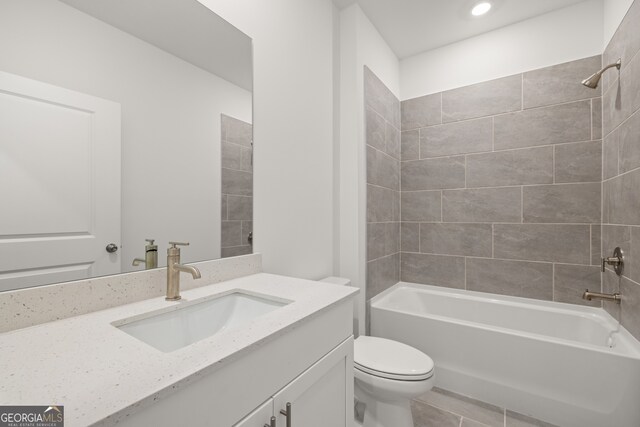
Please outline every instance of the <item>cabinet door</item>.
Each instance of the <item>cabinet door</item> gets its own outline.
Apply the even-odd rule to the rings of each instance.
[[[290,406],[291,427],[344,427],[351,426],[353,422],[353,338],[351,337],[307,370],[273,397],[274,411],[277,418],[277,427],[287,427],[287,416],[282,414],[281,410],[286,411],[288,403]]]
[[[270,399],[239,422],[234,425],[234,427],[264,427],[265,425],[269,426],[271,418],[273,414],[273,399]]]

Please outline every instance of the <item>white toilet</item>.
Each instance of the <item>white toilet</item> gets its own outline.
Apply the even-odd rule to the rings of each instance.
[[[422,352],[408,345],[388,339],[360,335],[354,342],[354,361],[355,395],[357,400],[365,405],[363,427],[414,427],[410,404],[411,400],[429,391],[433,387],[434,361]],[[327,277],[321,282],[350,286],[350,280],[337,277]],[[357,319],[354,319],[354,330],[357,330]],[[355,425],[361,425],[356,420]]]
[[[355,340],[354,349],[354,360],[355,394],[357,399],[365,405],[363,427],[413,427],[413,422],[410,405],[411,400],[429,391],[433,387],[434,364],[431,358],[417,349],[399,342],[382,338],[361,336]]]

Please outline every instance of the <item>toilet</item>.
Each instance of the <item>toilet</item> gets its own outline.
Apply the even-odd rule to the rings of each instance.
[[[362,425],[355,419],[355,426],[372,427],[414,427],[410,404],[411,400],[427,392],[433,387],[434,375],[434,362],[429,356],[411,346],[389,339],[367,336],[360,336],[354,340],[354,372],[356,400],[364,405],[364,416]],[[339,285],[350,286],[350,280],[342,278],[329,277],[321,281]],[[357,330],[358,319],[354,319],[354,331]]]
[[[432,359],[422,352],[408,345],[388,339],[366,336],[360,336],[354,342],[354,370],[356,399],[365,404],[363,427],[413,427],[413,422],[410,404],[411,400],[429,391],[433,387],[434,364]]]

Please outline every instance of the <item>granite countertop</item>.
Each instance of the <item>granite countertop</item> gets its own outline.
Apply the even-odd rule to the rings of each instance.
[[[279,336],[297,323],[346,299],[358,292],[356,288],[346,287],[263,273],[260,273],[181,292],[183,300],[169,303],[160,297],[0,334],[0,370],[4,379],[0,382],[0,405],[65,405],[65,425],[76,426],[98,423],[115,414],[122,415],[135,412],[137,407],[168,392],[179,383],[221,368],[233,361],[256,345]],[[230,328],[190,345],[169,353],[164,353],[117,329],[111,323],[202,298],[238,289],[294,301],[238,328]]]

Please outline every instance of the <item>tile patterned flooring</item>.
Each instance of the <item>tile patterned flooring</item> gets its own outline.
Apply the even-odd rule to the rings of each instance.
[[[412,409],[415,427],[556,427],[551,424],[543,422],[527,416],[438,388],[435,388],[426,394],[412,401]]]

